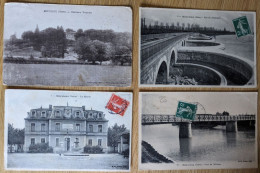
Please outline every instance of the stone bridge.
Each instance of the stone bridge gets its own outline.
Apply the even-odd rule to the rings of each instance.
[[[245,58],[229,54],[222,50],[226,48],[224,44],[215,42],[215,38],[204,35],[200,35],[193,33],[179,33],[168,35],[165,39],[161,36],[157,39],[152,39],[152,41],[146,42],[142,42],[141,47],[141,62],[140,83],[141,85],[164,84],[164,85],[173,83],[170,76],[176,76],[176,72],[181,71],[183,76],[188,76],[189,79],[195,78],[199,83],[198,85],[223,85],[221,86],[230,85],[234,86],[249,85],[255,85],[254,64],[253,62]]]
[[[174,64],[177,56],[177,47],[181,46],[182,43],[189,34],[185,34],[181,33],[181,34],[172,35],[166,38],[144,43],[141,44],[141,49],[140,54],[141,58],[141,74],[140,83],[143,84],[147,84],[166,83],[168,78],[169,78],[169,74],[170,64]]]
[[[214,126],[226,124],[226,131],[229,132],[237,132],[237,122],[239,121],[248,122],[248,125],[254,125],[256,117],[253,115],[244,114],[238,115],[228,115],[230,116],[223,115],[203,114],[198,114],[196,115],[194,120],[189,120],[178,117],[174,115],[168,115],[148,114],[143,114],[142,117],[142,125],[164,124],[177,124],[180,126],[179,131],[179,137],[182,138],[187,138],[192,136],[191,127],[191,123],[196,124],[203,124],[208,126],[209,127],[214,127]]]

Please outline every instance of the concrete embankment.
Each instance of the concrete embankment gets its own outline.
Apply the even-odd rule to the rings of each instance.
[[[160,154],[148,143],[144,141],[142,141],[142,163],[173,163],[173,161]]]

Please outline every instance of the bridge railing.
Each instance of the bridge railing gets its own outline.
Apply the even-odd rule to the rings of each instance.
[[[186,36],[186,34],[182,35],[176,36],[172,38],[170,38],[167,40],[161,41],[163,42],[158,42],[155,44],[145,48],[141,48],[141,62],[143,62],[150,58],[153,55],[166,49],[170,45],[174,42],[179,40],[181,38]]]
[[[159,124],[165,123],[184,122],[206,122],[213,121],[217,122],[222,121],[238,121],[251,120],[255,120],[255,115],[250,115],[246,114],[236,115],[227,116],[223,115],[202,114],[200,114],[196,115],[194,120],[189,120],[178,117],[177,117],[174,115],[159,115],[153,114],[155,115],[149,114],[143,114],[142,117],[142,124],[154,124],[152,123]]]

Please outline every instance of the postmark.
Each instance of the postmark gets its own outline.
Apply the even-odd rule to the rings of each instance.
[[[112,115],[113,114],[118,114],[122,116],[124,116],[124,112],[125,113],[128,106],[129,106],[130,102],[114,94],[112,94],[112,95],[106,106],[106,107]]]
[[[246,16],[243,16],[232,20],[235,30],[236,34],[238,38],[244,36],[251,34],[251,30],[249,24],[249,23]]]
[[[197,106],[198,105],[190,103],[179,101],[178,104],[176,113],[176,117],[180,117],[185,119],[194,120],[195,116],[196,116]]]

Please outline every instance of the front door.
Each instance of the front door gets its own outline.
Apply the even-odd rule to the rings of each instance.
[[[66,138],[66,151],[69,151],[70,149],[70,138]]]

